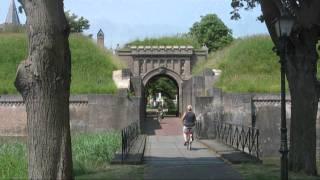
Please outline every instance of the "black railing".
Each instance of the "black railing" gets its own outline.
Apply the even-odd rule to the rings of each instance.
[[[259,159],[260,159],[259,138],[259,129],[257,129],[253,127],[249,127],[238,125],[227,123],[219,122],[215,121],[214,124],[215,132],[216,134],[216,138],[226,144],[230,145],[239,150],[247,153]]]
[[[125,128],[121,131],[122,141],[122,155],[121,153],[122,162],[126,159],[132,145],[133,145],[134,141],[138,136],[140,132],[139,128],[139,124],[140,123],[136,122],[129,125],[129,126]]]
[[[200,120],[196,121],[195,126],[195,137],[196,139],[200,139],[201,138],[202,128],[202,122],[203,121]]]

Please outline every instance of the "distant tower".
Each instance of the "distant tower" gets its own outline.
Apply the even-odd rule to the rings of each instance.
[[[15,3],[15,0],[11,0],[11,2],[9,8],[8,15],[7,13],[5,24],[19,25],[18,26],[20,25],[20,21],[18,15]]]
[[[102,30],[100,29],[98,33],[97,34],[97,43],[100,47],[104,47],[104,34]]]

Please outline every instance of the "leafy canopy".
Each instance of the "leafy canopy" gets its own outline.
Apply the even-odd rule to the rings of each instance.
[[[66,17],[69,23],[70,27],[70,31],[73,33],[80,33],[84,31],[85,30],[89,29],[90,25],[88,20],[81,16],[79,19],[78,16],[73,13],[72,12],[72,15],[70,11],[66,11],[65,14]]]
[[[147,96],[151,95],[151,96],[155,97],[157,93],[159,93],[161,92],[162,94],[170,99],[174,99],[177,94],[177,86],[175,82],[169,78],[165,77],[157,77],[153,79],[147,84],[146,90],[147,88]]]
[[[256,7],[259,3],[260,5],[260,0],[232,0],[231,5],[233,9],[233,11],[229,13],[232,15],[230,19],[237,20],[241,18],[239,11],[242,7],[243,8],[246,10],[252,9]],[[261,21],[263,21],[263,20],[262,16],[261,16],[257,18]]]
[[[198,43],[203,44],[207,46],[210,52],[215,51],[229,44],[233,41],[232,32],[222,21],[216,14],[209,14],[205,16],[201,16],[201,18],[200,22],[198,22],[194,23],[192,27],[190,29],[190,34],[196,38],[198,42]]]

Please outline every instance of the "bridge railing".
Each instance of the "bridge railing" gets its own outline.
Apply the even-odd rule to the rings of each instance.
[[[197,120],[195,124],[195,137],[196,139],[200,139],[201,138],[202,130],[202,121],[201,120]]]
[[[228,123],[215,121],[214,126],[216,138],[226,144],[230,145],[239,150],[243,152],[245,152],[259,159],[260,159],[259,135],[259,129],[252,127],[245,126]]]
[[[132,147],[133,144],[135,139],[137,138],[140,133],[139,124],[138,122],[135,122],[131,124],[127,127],[125,128],[121,131],[122,144],[121,159],[123,162],[127,157],[131,147]]]

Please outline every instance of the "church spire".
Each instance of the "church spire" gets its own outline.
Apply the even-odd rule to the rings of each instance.
[[[15,2],[15,0],[11,0],[11,2],[9,8],[8,14],[7,14],[5,23],[8,24],[20,25],[20,23],[16,7]]]

